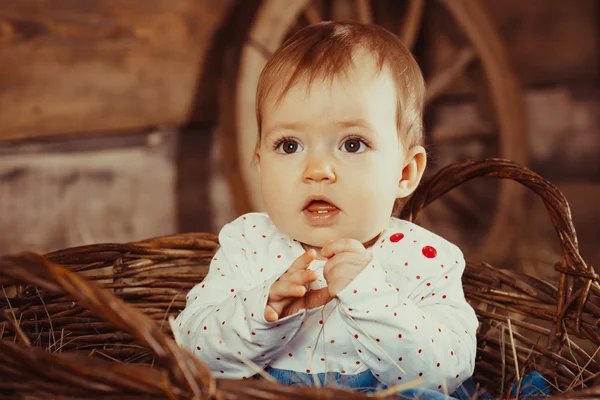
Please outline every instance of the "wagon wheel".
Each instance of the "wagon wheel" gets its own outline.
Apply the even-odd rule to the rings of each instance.
[[[257,133],[255,114],[255,95],[260,72],[273,52],[292,34],[304,26],[324,20],[349,19],[377,23],[396,33],[414,53],[416,42],[423,47],[423,19],[430,10],[449,16],[453,22],[454,32],[443,37],[461,35],[462,43],[456,43],[457,50],[444,67],[430,73],[424,67],[427,84],[426,113],[425,125],[428,148],[435,154],[429,160],[428,174],[432,174],[453,160],[442,157],[448,148],[471,147],[474,142],[482,152],[458,155],[459,158],[476,158],[503,157],[526,166],[523,107],[514,75],[509,67],[506,52],[488,14],[479,0],[439,0],[429,2],[426,13],[425,0],[388,1],[376,0],[264,0],[259,6],[241,49],[241,58],[234,71],[226,72],[221,113],[221,154],[224,172],[233,194],[236,212],[240,214],[263,209],[257,171],[250,166]],[[515,232],[514,224],[523,214],[522,189],[507,182],[498,182],[496,186],[476,193],[467,185],[466,190],[455,190],[445,198],[446,206],[453,207],[453,213],[444,212],[444,204],[435,205],[421,215],[419,223],[447,236],[465,248],[471,257],[485,254],[486,260],[493,260],[505,254],[512,240],[510,234]],[[475,97],[478,111],[486,132],[469,131],[444,133],[439,116],[444,113],[440,105],[459,79],[468,79],[472,76],[478,77],[483,82],[471,82],[477,89],[470,97]],[[445,227],[456,226],[456,220],[451,221],[451,213],[455,219],[458,214],[460,231],[439,232]],[[466,223],[474,218],[481,233]],[[489,215],[488,220],[482,221],[480,215]],[[479,241],[473,241],[473,237],[481,237]]]

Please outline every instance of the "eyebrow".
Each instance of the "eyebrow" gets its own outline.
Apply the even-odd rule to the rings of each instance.
[[[340,121],[339,121],[334,124],[339,125],[340,125],[345,128],[360,127],[360,128],[371,129],[371,125],[367,122],[361,119],[356,120]]]

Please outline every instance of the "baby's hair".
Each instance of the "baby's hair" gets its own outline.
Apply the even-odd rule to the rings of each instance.
[[[347,77],[349,69],[354,67],[354,57],[360,52],[364,51],[374,57],[380,73],[385,67],[390,72],[395,83],[397,102],[397,130],[401,143],[408,148],[422,143],[423,133],[422,123],[424,102],[425,84],[420,68],[410,52],[397,36],[380,26],[349,21],[330,21],[307,26],[293,35],[276,51],[263,70],[260,77],[257,90],[256,112],[258,127],[258,136],[255,151],[260,148],[262,122],[264,109],[267,99],[274,99],[275,106],[293,86],[301,81],[307,84],[307,92],[315,79],[327,80],[331,82],[342,75]]]

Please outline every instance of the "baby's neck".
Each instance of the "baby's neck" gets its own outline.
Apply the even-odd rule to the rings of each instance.
[[[311,249],[315,249],[317,253],[317,259],[324,259],[321,255],[321,247],[318,247],[307,244],[301,242],[302,247],[307,251]],[[372,239],[362,244],[367,249],[373,245],[374,245],[376,241],[377,241],[381,234],[381,232],[377,235]]]

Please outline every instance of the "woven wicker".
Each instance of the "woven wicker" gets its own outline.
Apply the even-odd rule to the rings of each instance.
[[[0,258],[0,282],[3,292],[0,296],[0,398],[69,398],[120,399],[137,398],[294,399],[367,399],[366,395],[329,388],[292,387],[264,381],[219,379],[197,358],[177,346],[172,339],[168,316],[175,316],[184,308],[186,292],[205,277],[210,260],[218,247],[216,234],[191,233],[156,238],[129,244],[100,244],[57,251],[44,256],[28,253]],[[581,259],[567,202],[554,185],[529,170],[505,160],[494,159],[478,162],[463,162],[449,166],[419,188],[402,210],[401,217],[413,221],[421,209],[453,188],[475,177],[494,177],[517,180],[542,197],[559,237],[564,259],[555,265],[557,281],[546,281],[512,271],[498,269],[486,264],[475,265],[468,262],[463,278],[466,297],[476,309],[480,321],[475,381],[494,395],[503,395],[528,372],[534,370],[542,372],[554,390],[556,398],[600,398],[600,288],[598,274]]]

